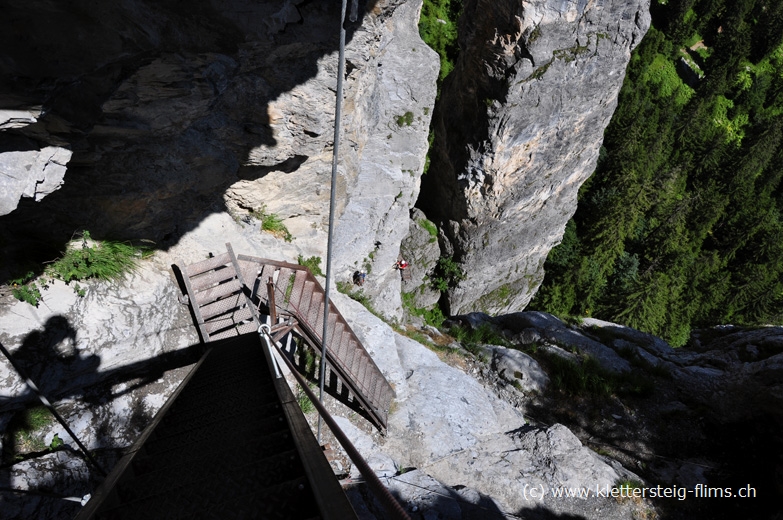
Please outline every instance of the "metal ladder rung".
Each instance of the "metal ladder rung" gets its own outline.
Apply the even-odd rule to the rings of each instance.
[[[230,294],[241,291],[241,286],[238,280],[235,278],[228,281],[196,293],[196,298],[198,306],[202,306],[213,301],[215,301]]]
[[[191,278],[190,279],[191,286],[195,294],[216,285],[231,279],[236,278],[236,273],[232,266],[228,266],[228,267],[206,272]]]
[[[187,276],[193,278],[193,277],[216,268],[231,263],[230,255],[227,253],[223,253],[212,258],[207,259],[187,266],[185,269]]]
[[[199,308],[199,310],[205,322],[219,315],[224,314],[240,307],[246,303],[244,296],[240,291],[240,293],[228,296],[228,297],[209,303]]]
[[[225,317],[211,320],[204,323],[205,329],[210,335],[212,338],[212,333],[228,327],[235,326],[252,318],[252,311],[246,307],[234,313]]]

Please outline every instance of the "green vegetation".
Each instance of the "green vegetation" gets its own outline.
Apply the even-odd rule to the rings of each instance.
[[[316,256],[305,258],[300,254],[298,256],[297,263],[308,268],[313,275],[324,276],[320,266],[321,264],[321,258]]]
[[[58,434],[55,434],[50,444],[50,449],[54,450],[64,445],[64,441],[60,438]]]
[[[42,434],[43,429],[54,422],[54,418],[50,411],[44,406],[40,405],[20,412],[14,417],[9,427],[9,431],[14,431],[15,452],[20,453],[39,452],[51,447],[56,449],[55,440],[52,441],[52,446],[46,446],[43,441]],[[61,444],[62,440],[56,439]]]
[[[35,280],[35,274],[31,271],[21,278],[9,282],[14,296],[18,299],[37,306],[42,297],[41,289],[49,288],[46,279],[59,279],[67,283],[89,279],[114,280],[135,269],[138,259],[148,256],[151,252],[149,248],[132,245],[128,242],[104,241],[93,241],[89,232],[84,230],[81,239],[70,243],[61,257],[46,266],[42,279]],[[86,290],[77,283],[72,287],[79,296],[85,296]]]
[[[687,343],[691,328],[727,322],[740,325],[783,324],[783,117],[783,3],[767,0],[672,0],[652,4],[653,26],[632,54],[616,112],[604,136],[596,171],[580,190],[578,210],[567,226],[561,244],[551,252],[545,266],[546,277],[530,308],[562,315],[584,315],[614,321],[660,336],[676,346]],[[693,75],[677,65],[684,51],[698,68]]]
[[[401,127],[404,126],[411,126],[414,118],[413,112],[408,111],[404,114],[396,117],[395,120],[396,124]]]
[[[457,22],[462,10],[462,0],[424,0],[419,23],[419,33],[424,42],[437,52],[440,58],[440,70],[438,84],[453,70],[459,49],[457,43]]]
[[[440,99],[440,90],[443,81],[453,69],[459,53],[459,48],[457,40],[457,24],[462,12],[462,0],[424,0],[419,21],[419,32],[422,39],[426,44],[438,53],[440,60],[440,69],[437,84],[437,91],[436,98]],[[428,172],[431,161],[430,152],[434,138],[434,132],[431,125],[428,140],[428,148],[422,175]],[[427,116],[429,111],[426,106],[424,112]]]
[[[297,402],[303,413],[306,414],[313,412],[315,409],[314,405],[307,395],[303,390],[299,389],[296,395]]]
[[[402,293],[401,296],[403,309],[405,309],[408,314],[420,317],[424,320],[426,324],[439,328],[442,324],[446,317],[441,309],[436,305],[431,309],[419,308],[415,307],[414,303],[415,297],[414,293]]]
[[[465,279],[465,274],[460,265],[449,257],[440,257],[434,270],[433,276],[430,280],[433,288],[441,292],[445,292],[450,288],[455,286],[461,281]]]
[[[504,284],[489,293],[484,295],[477,300],[474,307],[483,311],[490,308],[507,307],[510,302],[512,294],[512,289],[508,284]]]
[[[584,356],[575,361],[537,349],[536,358],[542,365],[549,376],[554,389],[566,395],[604,397],[616,394],[639,397],[648,397],[652,395],[654,390],[654,380],[642,371],[634,371],[630,373],[617,374],[604,369],[596,360],[589,356]]]
[[[111,280],[119,278],[136,267],[137,259],[147,255],[149,251],[142,248],[136,247],[129,243],[106,241],[97,242],[92,240],[88,231],[84,231],[81,247],[68,247],[63,257],[57,260],[50,265],[47,272],[67,283],[74,280],[84,280],[92,278],[103,280]]]
[[[336,281],[336,287],[339,292],[344,294],[361,304],[370,312],[380,319],[385,320],[383,316],[376,310],[374,308],[368,296],[364,294],[363,290],[361,289],[355,291],[351,289],[352,285],[348,283],[340,281]]]
[[[633,489],[638,489],[643,487],[643,484],[641,482],[634,480],[623,480],[616,483],[614,487],[618,489],[627,496]]]
[[[429,233],[431,237],[429,241],[431,243],[437,240],[438,232],[437,226],[432,222],[426,219],[427,218],[423,218],[418,220],[418,224]]]
[[[295,283],[296,274],[292,272],[289,276],[284,294],[284,299],[285,303],[289,303],[290,299]]]
[[[39,286],[37,284],[34,280],[35,276],[34,272],[30,271],[23,277],[10,281],[9,284],[11,286],[13,296],[19,300],[26,302],[36,307],[42,297]]]
[[[262,231],[267,232],[278,238],[281,238],[287,242],[291,242],[293,237],[284,224],[282,218],[276,214],[267,212],[266,206],[262,206],[260,209],[251,211],[251,216],[261,221],[262,222],[261,227]]]
[[[471,346],[475,346],[485,344],[489,344],[503,346],[509,346],[510,344],[505,337],[489,324],[485,323],[476,328],[468,327],[453,327],[448,331],[455,339],[469,350]]]

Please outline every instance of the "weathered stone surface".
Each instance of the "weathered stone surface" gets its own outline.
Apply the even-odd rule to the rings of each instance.
[[[437,303],[440,297],[440,292],[433,289],[429,280],[432,276],[433,270],[440,255],[440,249],[437,242],[437,238],[425,226],[433,226],[429,229],[435,230],[434,224],[426,220],[426,216],[416,207],[411,212],[411,216],[408,231],[408,236],[401,242],[400,254],[409,264],[408,271],[410,279],[402,281],[402,291],[411,295],[411,305],[416,308],[428,308]]]
[[[31,198],[38,202],[61,186],[66,172],[68,162],[73,154],[70,150],[53,146],[48,146],[39,150],[21,151],[6,151],[0,153],[0,215],[4,215],[13,211],[22,197]]]
[[[369,260],[371,266],[370,283],[365,285],[365,293],[370,296],[376,309],[389,318],[401,319],[400,274],[390,268],[397,260],[401,242],[408,233],[407,221],[410,210],[418,197],[420,180],[427,150],[427,136],[436,93],[435,84],[438,71],[438,56],[420,40],[417,24],[421,1],[399,2],[392,17],[374,24],[364,46],[357,45],[346,57],[355,67],[367,62],[367,73],[358,77],[355,85],[349,85],[350,98],[346,98],[345,144],[343,150],[356,150],[356,156],[346,155],[344,161],[346,172],[346,199],[334,237],[335,263],[348,275]],[[378,42],[369,44],[372,37]]]
[[[561,240],[565,225],[576,208],[577,189],[594,170],[604,131],[614,111],[630,53],[649,27],[649,0],[609,0],[602,2],[556,2],[548,0],[472,0],[464,2],[464,13],[460,21],[460,56],[451,75],[446,79],[435,115],[435,140],[429,173],[424,177],[419,207],[442,227],[446,254],[453,254],[468,276],[447,294],[451,315],[478,310],[495,313],[521,310],[532,297],[544,276],[542,267],[549,250]]]
[[[479,326],[483,323],[487,323],[505,332],[508,337],[514,337],[522,333],[532,336],[537,336],[546,343],[571,349],[575,349],[593,358],[605,368],[614,372],[626,372],[631,370],[629,362],[608,346],[587,336],[576,327],[570,327],[559,319],[547,313],[537,312],[521,312],[491,317],[482,313],[471,313],[467,315],[455,316],[450,319],[458,320],[468,323],[473,327]]]
[[[41,107],[31,108],[19,110],[9,109],[0,109],[0,130],[4,130],[14,128],[21,128],[30,124],[35,123],[41,112]]]
[[[578,511],[587,518],[605,518],[609,515],[596,514],[596,509],[614,509],[619,518],[630,517],[627,511],[619,512],[617,506],[606,500],[591,504],[583,499],[553,499],[551,495],[552,489],[587,487],[593,489],[610,487],[631,473],[611,467],[592,451],[582,446],[581,442],[563,425],[557,424],[547,429],[523,428],[507,435],[497,436],[472,450],[456,453],[433,464],[427,471],[447,485],[454,486],[462,482],[470,482],[471,487],[492,497],[503,505],[503,511],[524,512],[529,509],[540,508],[549,512]]]
[[[783,404],[783,327],[763,327],[754,329],[726,326],[694,331],[691,343],[685,347],[674,349],[661,339],[625,326],[586,317],[580,327],[586,334],[601,340],[603,344],[619,352],[631,353],[652,366],[665,370],[672,375],[678,387],[687,395],[709,409],[723,422],[738,421],[768,414],[779,417]]]
[[[544,391],[549,383],[549,378],[536,361],[528,355],[520,351],[499,346],[493,346],[492,368],[504,379],[512,383],[524,392],[535,392],[540,393]]]
[[[8,488],[34,491],[39,490],[45,493],[82,499],[94,490],[93,484],[90,480],[93,472],[76,452],[58,451],[38,458],[16,464],[9,468],[0,469],[0,484],[4,488]],[[55,499],[51,497],[22,494],[14,494],[4,491],[0,499],[0,506],[3,512],[3,518],[12,519],[49,519],[72,518],[82,509],[80,503]]]
[[[57,252],[75,230],[88,228],[96,238],[154,239],[157,248],[169,248],[212,214],[226,211],[250,223],[252,211],[278,215],[298,243],[289,249],[307,256],[325,256],[337,64],[339,4],[292,0],[228,1],[217,7],[208,0],[196,0],[187,6],[141,0],[95,6],[82,0],[63,5],[35,0],[8,7],[0,24],[0,39],[4,54],[0,101],[14,110],[2,114],[1,146],[9,135],[36,143],[55,143],[74,152],[63,188],[37,205],[24,204],[3,219],[0,231],[5,243],[17,248],[5,257],[23,264],[26,245],[43,243]],[[391,268],[407,230],[408,214],[417,198],[435,92],[438,58],[418,37],[417,22],[421,1],[375,0],[362,3],[358,19],[347,23],[346,71],[333,264],[339,280],[346,282],[357,265],[375,267],[364,290],[389,317],[401,317],[399,276]],[[35,111],[45,99],[49,108],[44,114]],[[28,27],[23,39],[18,36],[22,27]]]
[[[357,428],[348,428],[349,434],[365,457],[379,462],[390,456],[397,468],[420,468],[415,479],[454,497],[455,488],[467,486],[479,502],[484,497],[492,497],[493,501],[485,502],[490,511],[518,511],[524,508],[576,512],[590,518],[630,518],[628,507],[619,505],[613,500],[536,501],[524,492],[533,486],[544,486],[547,495],[554,486],[611,486],[618,480],[632,474],[610,465],[580,443],[576,437],[561,424],[545,430],[526,428],[520,413],[464,372],[441,362],[436,354],[416,342],[397,334],[356,302],[338,293],[334,299],[397,392],[395,409],[389,418],[389,429],[384,443],[375,443]],[[389,485],[422,509],[422,516],[435,513],[433,508],[442,507],[448,512],[447,502],[430,503],[421,495],[407,495],[395,481],[407,478],[405,473],[394,478]],[[376,471],[385,472],[389,462],[375,466]],[[606,517],[594,512],[609,510]]]

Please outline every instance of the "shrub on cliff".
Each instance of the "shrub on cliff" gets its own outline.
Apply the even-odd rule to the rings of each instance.
[[[458,53],[457,38],[457,23],[462,7],[462,0],[424,0],[419,23],[419,29],[420,35],[424,42],[439,54],[441,66],[439,76],[439,83],[453,70],[455,60]]]

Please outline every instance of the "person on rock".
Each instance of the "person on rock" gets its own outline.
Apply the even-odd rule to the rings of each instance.
[[[409,265],[409,264],[406,260],[402,259],[399,259],[395,264],[395,268],[399,270],[405,270]]]

